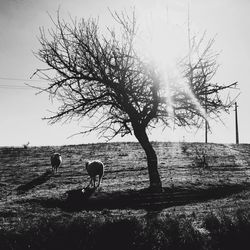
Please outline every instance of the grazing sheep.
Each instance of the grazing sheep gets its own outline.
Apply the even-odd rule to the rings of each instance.
[[[89,185],[86,187],[88,187],[92,184],[95,189],[95,183],[97,174],[99,177],[98,183],[97,187],[99,187],[104,173],[104,164],[100,161],[96,160],[91,162],[86,162],[86,169],[91,179]]]
[[[62,162],[62,159],[61,154],[57,153],[55,153],[51,156],[51,160],[52,170],[53,172],[57,172],[57,169],[61,166]]]

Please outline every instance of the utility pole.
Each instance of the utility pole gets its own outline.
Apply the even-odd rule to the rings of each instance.
[[[205,118],[205,142],[207,145],[207,140],[208,126],[207,118]],[[207,89],[206,87],[205,100],[205,115],[207,115]]]
[[[205,142],[207,145],[208,140],[207,142],[207,137],[208,127],[207,120],[205,120]]]
[[[238,115],[237,110],[238,106],[236,101],[235,103],[235,111],[234,109],[235,113],[235,122],[236,136],[236,144],[239,144],[239,138],[238,123]]]

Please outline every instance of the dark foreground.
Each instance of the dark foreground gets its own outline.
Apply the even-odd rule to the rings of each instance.
[[[188,218],[184,215],[167,215],[159,217],[153,212],[146,217],[140,218],[133,217],[127,218],[110,217],[109,215],[92,216],[85,218],[77,214],[66,221],[56,217],[52,219],[43,218],[39,220],[39,223],[28,229],[23,228],[21,233],[14,229],[10,231],[0,231],[0,243],[1,249],[66,249],[132,249],[144,250],[147,249],[184,249],[196,250],[209,249],[249,249],[250,241],[250,217],[249,213],[238,210],[234,216],[230,216],[222,212],[218,216],[212,213],[205,216],[201,224],[202,228],[195,227],[193,223],[195,218]]]

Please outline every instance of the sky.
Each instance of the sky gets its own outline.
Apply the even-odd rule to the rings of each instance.
[[[238,107],[238,118],[240,143],[250,143],[250,119],[249,115],[250,99],[250,85],[249,81],[250,63],[250,1],[246,0],[157,0],[153,1],[147,0],[52,0],[0,0],[0,146],[21,146],[29,141],[31,146],[79,144],[106,141],[94,133],[88,136],[70,136],[81,131],[84,124],[75,122],[50,125],[42,118],[49,115],[51,111],[56,111],[56,102],[52,103],[45,93],[37,95],[37,91],[25,85],[26,83],[38,86],[46,86],[46,82],[34,77],[30,79],[31,75],[39,68],[47,67],[37,59],[34,54],[40,47],[38,40],[40,27],[48,29],[53,26],[49,16],[56,17],[56,13],[59,8],[62,17],[69,20],[69,16],[79,18],[99,17],[101,26],[113,25],[109,10],[118,11],[135,7],[139,22],[142,27],[148,25],[148,17],[155,21],[151,28],[156,31],[160,39],[155,42],[167,40],[168,64],[182,54],[187,44],[187,38],[188,8],[189,10],[189,21],[192,34],[201,35],[205,30],[208,38],[215,37],[215,50],[220,52],[218,62],[220,66],[213,81],[223,84],[229,84],[237,81],[240,90],[235,90],[232,96],[241,93],[237,99]],[[235,113],[233,107],[230,113],[221,116],[222,122],[210,122],[212,133],[208,133],[208,142],[221,143],[235,143]],[[157,127],[149,136],[151,140],[170,141],[204,141],[204,130],[190,129],[180,129],[173,125],[163,131]],[[122,138],[118,136],[113,141],[128,141],[135,140],[133,136],[129,136]],[[151,53],[158,55],[158,60],[165,60],[158,50]],[[162,38],[163,29],[171,39]],[[159,47],[164,45],[159,42]],[[142,51],[146,48],[142,47]]]

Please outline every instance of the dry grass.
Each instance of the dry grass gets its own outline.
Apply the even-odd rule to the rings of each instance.
[[[21,235],[27,233],[28,237],[36,237],[28,233],[39,227],[39,231],[42,235],[50,227],[52,232],[66,224],[61,231],[62,235],[70,230],[90,230],[82,226],[75,226],[74,218],[85,225],[86,221],[97,228],[107,222],[113,225],[113,221],[137,219],[143,220],[138,224],[131,222],[127,223],[136,230],[142,227],[149,233],[150,229],[141,222],[146,220],[153,221],[172,216],[176,218],[183,216],[191,223],[190,234],[199,237],[192,230],[205,230],[204,218],[209,214],[217,215],[222,211],[233,218],[237,211],[248,211],[250,206],[250,191],[248,190],[250,173],[250,145],[209,144],[207,145],[195,143],[162,143],[157,142],[153,143],[159,159],[159,169],[166,195],[168,195],[168,205],[149,207],[138,206],[133,208],[114,207],[110,209],[103,207],[88,210],[84,209],[77,211],[70,212],[62,209],[58,204],[67,199],[67,191],[82,188],[88,183],[88,177],[84,168],[84,161],[89,160],[100,159],[106,166],[105,172],[101,190],[99,192],[107,197],[127,195],[126,199],[148,186],[148,177],[145,154],[138,143],[93,144],[56,147],[0,148],[0,236],[14,236],[10,240],[11,244]],[[58,174],[51,174],[50,169],[50,155],[54,150],[61,152],[63,159],[63,165]],[[191,193],[214,190],[215,195],[210,195],[209,199],[189,199]],[[236,192],[230,192],[220,198],[215,194],[229,185],[242,188]],[[207,165],[197,164],[197,148],[202,148],[201,154],[205,153]],[[182,196],[183,202],[178,205],[172,201],[178,200],[178,193],[183,190]],[[157,222],[153,228],[157,228]]]

